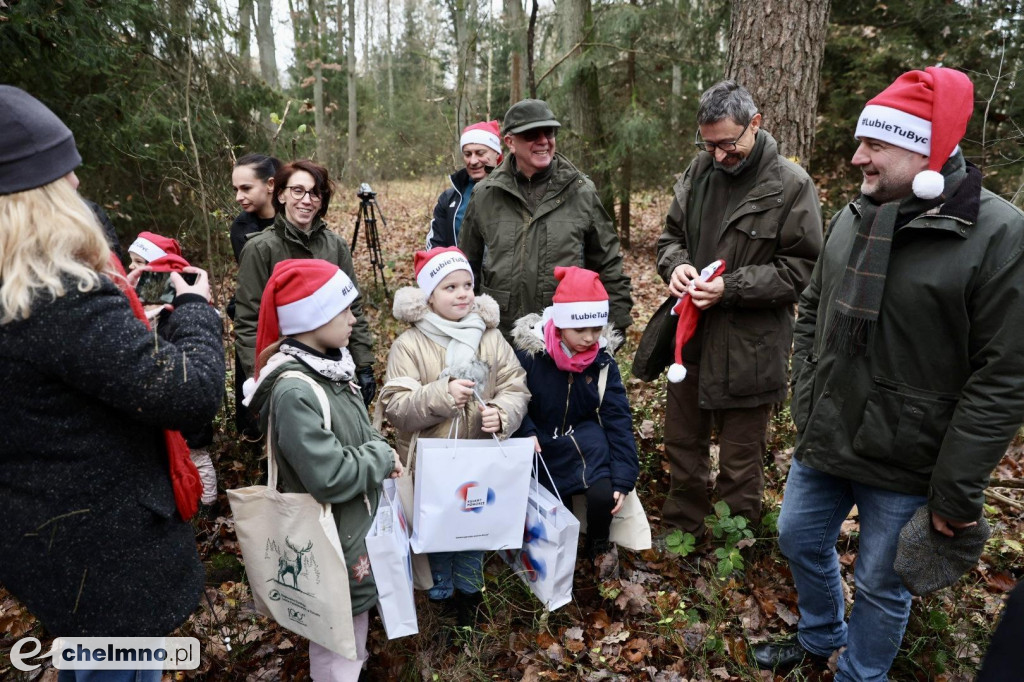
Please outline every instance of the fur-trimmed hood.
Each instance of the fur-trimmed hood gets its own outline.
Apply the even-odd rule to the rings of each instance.
[[[531,313],[515,321],[512,331],[512,343],[515,348],[534,355],[547,352],[544,340],[543,327],[550,315],[550,308],[546,308],[543,314]],[[603,327],[599,343],[600,347],[609,351],[621,345],[623,338],[621,333],[614,328],[610,323]]]
[[[420,287],[409,286],[398,289],[394,294],[393,314],[396,319],[411,324],[421,320],[430,309]],[[488,329],[497,328],[499,320],[499,308],[496,301],[491,297],[485,294],[475,296],[475,301],[471,311],[479,314]]]

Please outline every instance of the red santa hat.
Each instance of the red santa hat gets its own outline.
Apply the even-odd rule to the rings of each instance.
[[[913,192],[918,198],[931,199],[939,197],[944,189],[944,180],[940,172],[944,164],[957,150],[973,110],[973,84],[965,74],[957,70],[940,67],[927,67],[924,71],[916,70],[902,74],[886,89],[868,102],[858,121],[855,136],[873,138],[929,157],[928,169],[916,175],[913,181]]]
[[[468,126],[462,131],[460,142],[460,149],[467,144],[475,143],[483,145],[495,151],[499,154],[499,162],[502,152],[500,133],[500,122],[496,120],[479,122]]]
[[[188,261],[182,257],[171,252],[166,255],[155,259],[148,262],[149,269],[155,272],[174,272],[181,273],[190,265]]]
[[[165,237],[148,231],[140,232],[137,238],[128,249],[129,253],[134,253],[140,256],[148,263],[171,254],[178,256],[182,255],[180,244],[174,239]]]
[[[443,279],[453,272],[464,270],[470,273],[471,279],[473,278],[472,269],[467,259],[461,250],[456,247],[436,247],[426,251],[419,251],[414,254],[414,267],[416,280],[419,287],[424,293],[424,298],[429,298],[433,291]]]
[[[573,329],[593,327],[604,327],[609,321],[609,306],[608,295],[596,272],[574,266],[568,267],[557,266],[554,271],[554,276],[559,283],[554,294],[551,309],[551,318],[558,329]]]
[[[685,345],[694,335],[700,316],[700,310],[693,302],[690,296],[686,294],[678,300],[672,311],[678,318],[675,336],[674,353],[674,363],[669,367],[667,378],[669,382],[676,383],[683,381],[687,373],[682,361],[682,350]],[[725,260],[716,260],[702,270],[700,274],[700,279],[705,282],[721,275],[725,268]]]
[[[256,345],[256,356],[281,337],[314,330],[328,323],[352,304],[358,295],[358,290],[349,277],[335,265],[321,259],[287,259],[276,264],[263,292],[259,312]]]

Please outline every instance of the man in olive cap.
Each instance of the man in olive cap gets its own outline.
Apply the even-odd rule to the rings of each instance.
[[[478,291],[493,296],[500,308],[500,330],[508,338],[515,320],[529,313],[540,313],[551,304],[556,285],[554,267],[578,265],[598,272],[609,295],[611,323],[621,331],[631,324],[632,297],[629,278],[623,273],[619,242],[612,220],[602,206],[592,181],[555,150],[557,132],[561,125],[544,100],[525,99],[510,107],[503,121],[504,142],[509,151],[502,163],[475,188],[463,221],[459,244],[473,268]]]

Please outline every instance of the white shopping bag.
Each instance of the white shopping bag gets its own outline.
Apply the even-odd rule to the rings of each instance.
[[[609,540],[619,547],[635,551],[640,551],[652,548],[652,535],[647,517],[635,489],[627,495],[622,507],[617,514],[613,515],[609,533]],[[573,510],[580,521],[582,534],[586,532],[586,513],[587,509],[586,495],[573,495]]]
[[[542,486],[535,475],[532,479],[522,548],[518,550],[506,550],[501,552],[502,557],[520,576],[536,597],[551,611],[571,601],[580,525],[578,521],[557,496]]]
[[[412,549],[418,553],[519,548],[522,543],[522,525],[525,521],[533,450],[533,439],[485,440],[430,439],[420,437],[417,441]]]
[[[418,633],[418,627],[413,590],[413,572],[409,542],[408,524],[399,497],[395,479],[386,479],[383,483],[383,489],[374,522],[365,540],[372,571],[378,594],[378,611],[384,624],[389,640]]]
[[[246,571],[257,609],[284,627],[350,660],[357,658],[347,569],[331,505],[318,503],[311,495],[304,493],[282,493],[277,490],[278,471],[271,438],[267,437],[268,484],[227,491]],[[326,429],[330,429],[330,410],[322,387],[301,372],[289,371],[278,378],[292,377],[308,381],[318,395]]]

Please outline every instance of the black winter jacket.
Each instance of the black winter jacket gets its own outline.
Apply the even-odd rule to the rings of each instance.
[[[544,342],[531,331],[541,317],[532,313],[517,321],[512,334],[516,355],[526,372],[527,384],[532,396],[526,416],[514,437],[537,437],[542,448],[542,455],[558,491],[562,498],[582,491],[598,480],[610,477],[613,491],[626,494],[633,489],[638,476],[639,467],[629,404],[617,365],[609,352],[602,347],[593,363],[580,374],[559,369],[544,348]],[[598,390],[600,371],[606,365],[609,369],[603,401]]]
[[[240,258],[242,250],[249,238],[274,224],[276,216],[269,218],[261,218],[254,214],[242,211],[234,220],[230,230],[230,239],[236,262],[240,263]]]
[[[426,242],[427,249],[438,247],[444,247],[457,246],[457,237],[458,231],[455,226],[455,221],[458,210],[464,200],[466,191],[472,181],[467,170],[464,168],[448,176],[452,187],[441,193],[434,209]]]
[[[0,582],[28,606],[54,636],[160,636],[175,630],[196,607],[204,577],[191,526],[176,514],[162,430],[197,428],[214,418],[223,396],[225,371],[220,321],[214,309],[196,295],[179,297],[168,323],[168,342],[156,336],[134,317],[125,296],[106,278],[97,289],[81,293],[73,283],[58,299],[38,303],[29,318],[0,325],[0,432]]]

